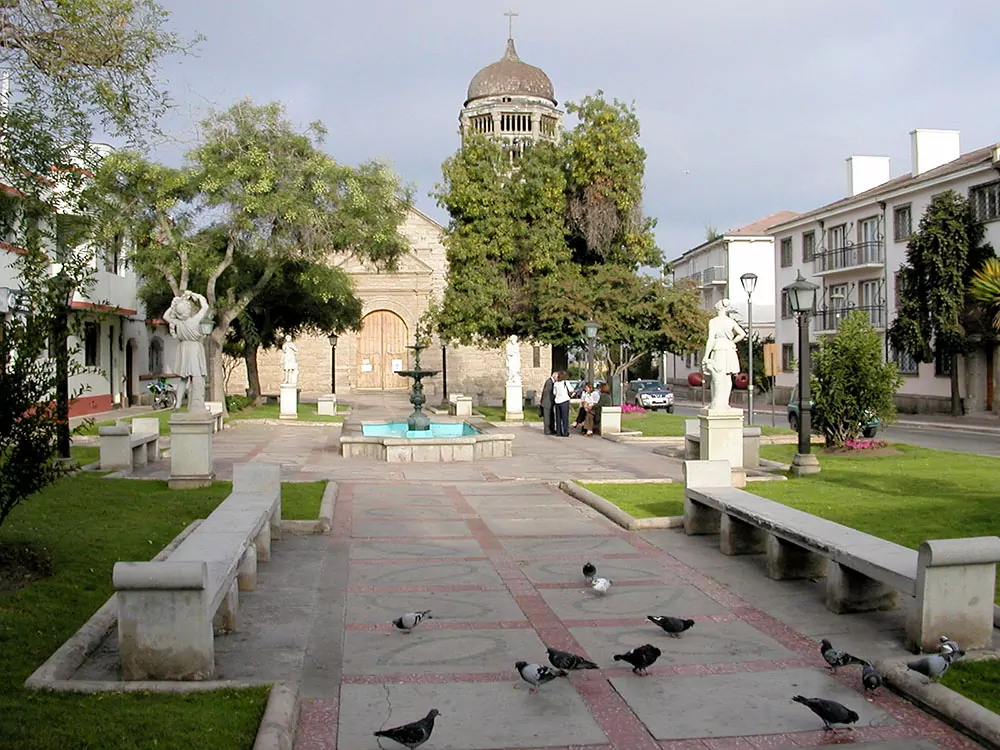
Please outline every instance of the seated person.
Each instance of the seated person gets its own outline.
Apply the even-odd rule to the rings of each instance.
[[[610,387],[607,383],[603,383],[599,389],[597,403],[593,405],[587,414],[584,424],[584,428],[587,436],[595,434],[594,432],[600,433],[601,409],[605,406],[610,406],[612,402],[610,391]]]
[[[587,412],[597,403],[600,394],[596,392],[591,382],[584,383],[581,399],[581,404],[576,418],[571,427],[576,428],[583,427]]]

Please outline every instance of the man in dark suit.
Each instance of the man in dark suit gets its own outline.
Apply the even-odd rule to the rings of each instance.
[[[557,373],[553,372],[545,382],[543,386],[540,403],[542,407],[543,429],[545,435],[555,434],[555,418],[553,388],[554,383]]]

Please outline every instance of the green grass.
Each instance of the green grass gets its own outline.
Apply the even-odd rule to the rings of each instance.
[[[684,437],[684,421],[697,418],[693,416],[674,414],[663,412],[654,412],[648,411],[644,413],[628,413],[622,415],[622,430],[637,430],[642,432],[644,437]],[[765,426],[760,426],[762,435],[793,435],[792,431],[786,428]]]
[[[77,464],[81,467],[91,463],[99,461],[100,457],[100,451],[98,446],[71,446],[71,457],[76,460]]]
[[[122,421],[130,423],[134,418],[157,418],[160,422],[160,435],[168,435],[170,431],[169,424],[170,416],[175,412],[172,410],[160,410],[137,414],[123,418]],[[97,422],[93,422],[82,426],[74,434],[83,435],[98,435],[99,427],[112,426],[118,421],[114,419]]]
[[[990,660],[977,662],[963,661],[955,663],[942,678],[941,682],[947,687],[978,703],[994,713],[1000,713],[1000,691],[996,690],[1000,682],[1000,660]]]
[[[120,560],[149,560],[192,520],[208,515],[231,491],[230,483],[220,482],[201,490],[171,491],[164,482],[111,479],[84,473],[63,479],[16,508],[0,530],[0,544],[25,543],[43,551],[52,561],[53,575],[16,592],[0,592],[0,747],[33,750],[102,748],[112,750],[135,750],[152,747],[180,750],[202,747],[225,750],[251,747],[267,699],[267,688],[188,695],[138,694],[66,694],[24,691],[23,681],[95,612],[113,592],[111,577],[113,564]],[[284,517],[316,517],[324,482],[282,485]]]
[[[483,406],[478,406],[474,408],[474,412],[479,414],[489,421],[494,422],[501,422],[505,421],[505,407]],[[533,405],[529,407],[525,407],[523,411],[525,422],[540,422],[543,420],[538,416],[537,407]],[[571,410],[571,419],[575,417],[575,412]]]
[[[608,500],[635,518],[663,517],[683,515],[684,487],[682,483],[578,483],[583,487]]]
[[[280,405],[276,403],[267,403],[257,407],[250,407],[237,412],[230,412],[229,421],[236,421],[248,419],[270,419],[279,420]],[[316,413],[316,404],[297,403],[297,409],[298,421],[336,423],[343,422],[344,416],[336,416],[320,415]]]

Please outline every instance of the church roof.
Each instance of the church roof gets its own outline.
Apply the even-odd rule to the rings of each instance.
[[[522,62],[516,52],[513,40],[508,38],[505,53],[501,59],[481,69],[473,78],[468,87],[466,105],[474,100],[490,96],[507,95],[528,95],[549,99],[555,106],[554,90],[550,78],[539,68]]]

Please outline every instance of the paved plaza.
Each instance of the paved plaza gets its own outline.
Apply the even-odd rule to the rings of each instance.
[[[844,743],[873,750],[977,749],[977,744],[883,688],[872,700],[865,699],[855,667],[831,676],[819,654],[818,641],[824,637],[864,658],[903,657],[901,616],[896,612],[837,616],[824,609],[822,582],[768,580],[759,556],[731,558],[719,554],[715,537],[688,537],[678,530],[627,532],[557,489],[559,479],[680,478],[680,463],[643,447],[578,436],[564,439],[542,436],[538,424],[515,427],[514,457],[468,464],[395,465],[339,458],[337,427],[245,424],[219,434],[214,451],[219,477],[228,479],[233,461],[280,461],[285,480],[332,479],[339,485],[330,537],[287,537],[276,545],[272,561],[260,568],[258,590],[241,596],[243,621],[239,633],[217,639],[219,678],[298,681],[302,705],[296,749],[363,750],[380,747],[373,731],[416,720],[435,707],[441,712],[427,750],[525,748],[613,750],[816,747]],[[602,667],[547,684],[533,696],[514,670],[516,660],[544,662],[546,645],[584,655]],[[856,710],[861,717],[854,731],[823,732],[819,718],[789,699],[795,694],[832,698]],[[664,652],[647,677],[636,676],[611,657],[643,643],[655,644]],[[649,613],[691,617],[697,624],[680,638],[670,638],[644,619]],[[588,559],[615,582],[607,596],[599,597],[584,585],[580,569]],[[389,621],[406,611],[432,609],[433,617],[408,634],[395,630]],[[406,405],[379,398],[355,404],[355,416],[374,416]],[[85,670],[107,670],[110,659],[92,661]],[[383,738],[383,748],[401,747]]]

